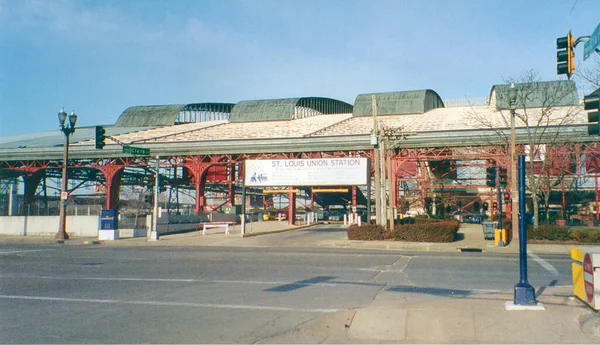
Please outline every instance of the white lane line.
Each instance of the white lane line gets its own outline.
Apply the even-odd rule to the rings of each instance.
[[[535,261],[551,273],[553,277],[557,277],[560,276],[559,272],[549,262],[530,252],[528,252],[528,255]]]
[[[21,253],[35,252],[46,251],[54,251],[57,249],[39,249],[37,250],[26,250],[10,251],[0,252],[0,255],[14,254]]]
[[[288,307],[266,306],[245,305],[233,304],[222,304],[200,303],[150,301],[133,301],[121,300],[99,299],[87,299],[65,298],[55,297],[33,296],[5,295],[0,295],[0,299],[34,300],[64,302],[92,303],[105,304],[120,304],[143,305],[163,306],[184,307],[209,308],[226,309],[264,310],[269,311],[299,312],[322,313],[330,313],[338,311],[342,309],[317,308],[300,308]]]
[[[104,277],[70,277],[48,276],[16,276],[0,275],[0,277],[8,278],[27,279],[37,279],[60,280],[79,280],[102,281],[121,281],[144,282],[180,282],[193,283],[242,284],[269,285],[294,285],[311,286],[315,285],[324,286],[338,286],[344,284],[350,284],[344,281],[336,282],[320,282],[310,283],[299,281],[298,282],[292,281],[262,281],[240,280],[212,280],[190,279],[176,279],[154,278],[138,278],[126,277],[122,278]]]

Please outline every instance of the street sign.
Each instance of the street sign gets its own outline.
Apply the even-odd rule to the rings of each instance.
[[[150,154],[150,149],[136,147],[128,146],[123,146],[122,149],[122,153],[140,156],[149,156]]]
[[[585,253],[583,264],[584,274],[584,288],[587,299],[590,304],[593,304],[594,296],[594,285],[593,268],[589,253]]]
[[[584,47],[584,53],[583,58],[585,61],[600,44],[600,24],[599,24],[594,31],[589,40],[585,42]]]

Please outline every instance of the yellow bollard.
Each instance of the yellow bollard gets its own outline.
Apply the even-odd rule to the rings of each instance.
[[[495,247],[502,247],[506,246],[507,240],[507,234],[506,230],[502,229],[495,229],[494,236],[494,243]]]
[[[581,249],[575,248],[571,248],[572,270],[572,277],[573,291],[574,295],[583,301],[586,301],[584,287],[583,262],[583,254]]]

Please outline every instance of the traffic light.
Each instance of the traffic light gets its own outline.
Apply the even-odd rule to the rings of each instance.
[[[510,200],[510,193],[506,192],[503,195],[504,202],[508,203]]]
[[[101,126],[95,126],[95,148],[98,149],[102,149],[105,145],[105,137],[106,139],[105,133],[106,133],[105,129]]]
[[[492,187],[496,187],[496,167],[490,167],[486,169],[487,186]]]
[[[493,209],[497,209],[498,208],[498,204],[495,200],[492,204]]]
[[[507,169],[505,168],[500,168],[499,173],[499,179],[500,185],[502,188],[506,188],[508,180],[507,179]]]
[[[584,110],[594,110],[588,113],[588,135],[600,135],[599,117],[600,113],[600,94],[593,93],[584,97]]]
[[[485,212],[487,211],[489,206],[488,202],[484,202],[486,203],[483,203],[482,207],[484,212]]]
[[[570,32],[565,37],[561,37],[556,40],[557,52],[557,74],[560,75],[566,74],[569,78],[575,72],[574,55],[573,49],[574,43],[573,38]]]

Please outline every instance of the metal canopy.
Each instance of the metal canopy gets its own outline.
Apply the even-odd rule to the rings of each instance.
[[[424,113],[432,109],[444,107],[444,104],[440,96],[433,90],[427,89],[425,90],[408,91],[398,92],[359,94],[356,98],[354,104],[354,109],[353,116],[357,117],[366,116],[372,116],[372,96],[376,95],[377,115],[391,115],[414,114],[419,114]]]
[[[289,120],[321,114],[339,114],[352,112],[352,105],[335,99],[314,97],[303,97],[301,98],[289,98],[283,99],[261,100],[242,101],[236,104],[230,118],[230,122],[278,121],[279,120]]]
[[[580,102],[574,81],[563,81],[534,82],[528,83],[514,83],[517,90],[516,108],[541,108],[567,106],[575,106],[580,105]],[[508,93],[510,86],[508,83],[501,85],[494,85],[490,92],[489,104],[500,110],[506,110],[510,109]]]
[[[164,126],[173,125],[184,106],[184,104],[180,104],[178,105],[165,105],[143,106],[135,106],[127,108],[121,115],[114,126],[121,127],[130,127],[153,126]]]

